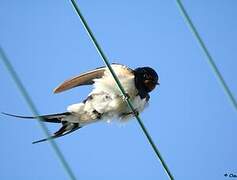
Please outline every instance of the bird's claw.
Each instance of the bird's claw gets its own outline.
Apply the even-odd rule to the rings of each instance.
[[[139,116],[139,112],[136,110],[134,110],[133,114],[135,115],[133,116],[137,116],[135,117]]]
[[[130,99],[130,97],[128,93],[125,93],[125,95],[123,95],[123,100],[126,101],[129,99]]]

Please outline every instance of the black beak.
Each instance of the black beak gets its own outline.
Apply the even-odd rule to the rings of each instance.
[[[156,85],[160,85],[159,81],[158,83],[157,81]]]

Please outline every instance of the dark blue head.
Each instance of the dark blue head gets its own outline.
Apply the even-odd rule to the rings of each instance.
[[[156,86],[157,85],[159,85],[159,79],[158,75],[155,70],[149,67],[141,67],[134,70],[135,78],[135,84],[138,90],[143,91],[145,92],[143,93],[148,93],[152,91]]]

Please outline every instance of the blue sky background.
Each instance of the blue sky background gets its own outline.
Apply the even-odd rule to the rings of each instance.
[[[185,179],[190,180],[211,179],[220,180],[229,178],[224,177],[225,173],[237,173],[237,143],[236,138],[237,114],[211,70],[204,55],[193,36],[190,32],[178,10],[174,0],[167,1],[155,0],[146,1],[124,0],[116,1],[102,0],[98,1],[86,0],[80,0],[79,4],[84,15],[110,61],[125,64],[133,68],[140,66],[150,66],[158,71],[161,85],[151,95],[150,106],[141,115],[144,122],[175,178],[181,180]],[[58,84],[72,76],[103,65],[101,60],[83,28],[69,1],[45,0],[38,1],[24,0],[0,0],[0,44],[5,50],[41,114],[61,112],[66,110],[67,105],[78,102],[84,99],[90,91],[92,87],[82,87],[60,94],[55,95],[51,92]],[[57,142],[76,175],[77,179],[137,179],[167,179],[166,175],[137,122],[133,120],[124,125],[117,123],[99,123],[90,125],[68,136],[58,139]],[[58,179],[63,180],[68,178],[52,148],[48,143],[32,145],[32,141],[42,138],[44,134],[36,121],[21,120],[0,115],[0,135],[1,139],[0,158],[0,179]],[[237,21],[236,0],[218,1],[211,0],[205,1],[188,1],[183,2],[212,55],[223,76],[236,98],[237,96],[236,70],[237,64]],[[2,63],[0,61],[0,78],[1,82],[0,105],[0,111],[31,116],[31,112]],[[47,124],[52,132],[57,129],[57,125]]]

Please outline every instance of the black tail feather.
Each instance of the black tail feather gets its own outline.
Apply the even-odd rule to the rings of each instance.
[[[64,117],[71,115],[72,114],[68,112],[55,114],[46,115],[38,116],[22,116],[6,113],[2,112],[2,114],[13,117],[19,118],[30,119],[34,119],[38,118],[43,121],[45,122],[58,123],[62,123],[62,127],[51,136],[47,138],[39,140],[32,142],[34,144],[50,140],[51,139],[53,139],[64,136],[68,134],[73,132],[78,129],[81,128],[79,124],[80,123],[75,123],[64,121],[63,120]]]
[[[61,119],[62,118],[68,115],[70,115],[70,113],[68,112],[61,113],[55,114],[46,115],[38,116],[22,116],[6,113],[2,112],[2,114],[13,117],[27,119],[34,119],[38,118],[43,121],[46,122],[56,123],[60,123],[62,122]]]
[[[32,142],[32,144],[34,144],[46,141],[57,138],[64,136],[75,131],[80,128],[81,128],[78,123],[71,123],[68,122],[64,123],[62,127],[56,132],[55,132],[53,136],[43,139]]]

